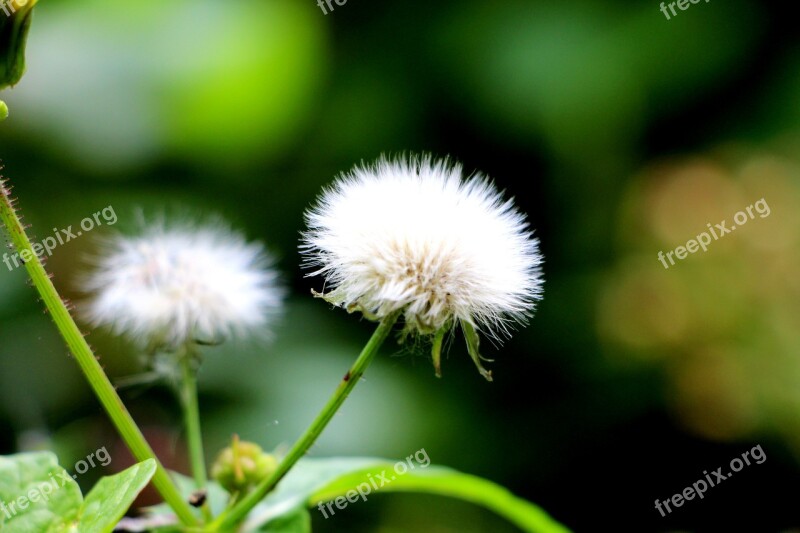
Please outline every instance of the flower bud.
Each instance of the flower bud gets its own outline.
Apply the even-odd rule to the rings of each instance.
[[[32,9],[38,0],[5,0],[0,3],[0,89],[15,85],[23,75],[25,68],[25,45],[31,21]]]
[[[253,443],[240,441],[238,436],[234,436],[233,445],[221,451],[212,468],[212,477],[230,493],[246,492],[254,486],[268,477],[277,469],[278,462],[274,455],[264,453],[261,447]]]

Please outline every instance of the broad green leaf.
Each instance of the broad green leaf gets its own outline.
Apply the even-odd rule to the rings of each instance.
[[[140,492],[146,487],[156,470],[156,462],[151,459],[133,466],[118,474],[102,478],[89,493],[84,501],[80,516],[80,531],[89,533],[111,531],[126,512]]]
[[[349,493],[352,499],[363,497],[354,495],[353,491],[360,487],[366,498],[377,493],[408,492],[435,494],[458,499],[482,506],[496,513],[526,531],[541,533],[564,533],[570,531],[549,517],[545,511],[492,482],[444,467],[415,465],[402,475],[394,474],[395,463],[382,459],[360,458],[335,458],[331,459],[306,459],[300,462],[262,503],[254,509],[247,521],[244,531],[258,531],[263,525],[300,507],[313,507]],[[388,479],[381,488],[381,475]]]
[[[49,452],[36,452],[0,457],[0,529],[5,533],[55,532],[68,531],[69,524],[77,518],[82,501],[80,489],[71,476],[58,464],[57,457]]]
[[[30,25],[33,7],[38,0],[4,0],[0,5],[0,89],[15,85],[21,78],[25,69],[25,46]]]
[[[311,496],[343,476],[355,471],[361,471],[377,464],[383,464],[386,460],[362,458],[333,458],[331,459],[309,459],[301,460],[287,475],[267,498],[255,508],[245,523],[244,531],[256,531],[273,520],[297,509],[308,507],[311,502]]]
[[[58,463],[55,455],[49,452],[19,454],[0,458],[0,529],[5,533],[104,533],[111,532],[139,493],[147,484],[155,471],[155,461],[148,460],[111,477],[103,478],[84,500],[76,481]]]

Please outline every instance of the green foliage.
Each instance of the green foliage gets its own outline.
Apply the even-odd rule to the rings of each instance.
[[[82,501],[82,497],[78,485],[58,463],[56,456],[48,452],[18,454],[0,458],[0,499],[5,508],[0,509],[0,523],[4,532],[13,533],[21,533],[29,531],[64,531],[70,523],[76,521]]]
[[[156,468],[155,462],[151,460],[135,465],[120,473],[100,480],[84,499],[76,482],[58,463],[56,456],[48,451],[0,457],[0,501],[4,507],[0,507],[0,530],[10,533],[49,532],[105,533],[111,531],[152,477]]]
[[[274,533],[302,533],[310,531],[310,518],[307,509],[315,509],[319,503],[326,503],[353,492],[360,484],[367,499],[379,493],[406,492],[429,494],[453,498],[481,506],[494,512],[525,531],[540,533],[565,533],[569,530],[549,517],[541,508],[515,496],[504,488],[484,479],[444,467],[430,465],[423,468],[419,463],[402,475],[393,474],[395,463],[385,459],[371,458],[302,459],[280,483],[251,513],[245,521],[244,531],[266,531]],[[224,506],[224,491],[217,483],[210,483],[208,488],[211,507],[217,515]],[[194,489],[193,481],[189,477],[173,474],[186,498]],[[149,509],[151,515],[170,514],[169,506],[161,505]],[[378,489],[365,490],[370,480],[375,480]],[[381,487],[381,476],[389,480]]]
[[[149,460],[137,464],[116,475],[102,478],[89,493],[83,503],[80,514],[80,531],[97,532],[112,531],[114,527],[131,505],[137,496],[147,485],[155,473],[156,467],[155,461]]]
[[[386,484],[380,487],[381,481],[375,481],[379,487],[376,492],[412,492],[438,495],[463,500],[486,508],[495,512],[525,531],[545,533],[564,533],[569,530],[553,520],[539,507],[515,496],[506,489],[487,480],[444,467],[430,465],[424,469],[417,465],[415,469],[410,469],[403,475],[390,475]],[[359,467],[348,458],[317,461],[332,469],[341,469],[340,474],[323,487],[314,491],[308,496],[307,503],[312,506],[322,502],[327,502],[353,491],[358,486],[366,487],[367,480],[376,480],[386,473],[392,473],[395,463],[379,460],[362,460],[367,465]]]
[[[300,507],[291,512],[285,514],[270,521],[259,529],[258,531],[273,533],[307,533],[311,531],[311,516],[307,509]]]
[[[17,97],[28,121],[60,125],[59,143],[78,153],[85,163],[116,170],[161,152],[192,160],[202,155],[201,164],[225,168],[276,158],[300,139],[310,121],[314,97],[323,79],[325,27],[313,9],[293,0],[222,2],[214,0],[175,0],[171,2],[114,3],[101,0],[84,0],[49,4],[36,10],[36,50],[47,51],[36,58],[37,77],[70,71],[75,75],[57,77],[58,90],[41,92],[42,100],[29,109],[31,93],[20,91]],[[83,24],[85,20],[103,21],[97,24]],[[105,72],[93,72],[102,63]],[[102,120],[111,114],[115,117],[113,121]]]

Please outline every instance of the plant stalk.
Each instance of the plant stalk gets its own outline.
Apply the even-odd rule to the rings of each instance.
[[[269,494],[298,461],[304,456],[320,435],[347,398],[375,357],[400,315],[399,310],[383,319],[364,348],[331,397],[312,423],[292,447],[275,472],[229,510],[220,515],[209,527],[209,531],[233,531],[236,525],[243,521],[254,507]]]
[[[203,490],[207,488],[207,474],[200,421],[197,386],[196,371],[193,365],[193,350],[187,347],[180,354],[180,364],[182,368],[182,378],[180,386],[180,393],[188,444],[191,467],[197,490]],[[201,507],[203,514],[207,521],[211,521],[212,517],[209,503],[205,502]]]
[[[0,218],[7,229],[12,242],[23,261],[26,269],[52,318],[83,373],[123,439],[137,461],[152,459],[156,461],[157,469],[152,482],[164,499],[175,512],[182,523],[186,525],[196,525],[198,521],[148,443],[120,398],[58,293],[37,255],[14,208],[6,182],[0,177]]]

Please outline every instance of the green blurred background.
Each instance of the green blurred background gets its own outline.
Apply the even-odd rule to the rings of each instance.
[[[111,204],[119,217],[116,230],[135,230],[140,208],[146,217],[165,212],[220,213],[270,249],[293,292],[272,344],[233,344],[207,351],[200,380],[208,455],[213,456],[235,432],[270,449],[285,447],[307,426],[367,337],[372,326],[309,296],[320,282],[304,278],[296,248],[304,210],[337,173],[385,152],[422,151],[459,158],[468,170],[485,171],[527,211],[545,252],[545,297],[533,321],[501,347],[487,345],[496,382],[483,381],[460,344],[452,347],[437,380],[424,350],[388,346],[315,448],[312,455],[375,455],[401,459],[424,447],[432,461],[495,480],[542,507],[576,531],[783,531],[800,526],[795,489],[800,478],[800,44],[790,6],[773,1],[701,2],[667,21],[655,2],[460,1],[348,2],[325,15],[312,0],[175,0],[169,1],[41,0],[29,39],[27,75],[17,87],[1,94],[12,114],[0,127],[0,152],[33,235],[42,238]],[[66,466],[107,445],[117,471],[129,460],[21,271],[0,270],[0,453],[53,445]],[[325,519],[314,513],[318,531],[514,531],[488,512],[449,500],[386,494]],[[123,388],[121,393],[169,466],[185,470],[179,414],[168,386],[154,384]],[[767,458],[662,519],[653,506],[759,443]],[[763,197],[772,212],[666,270],[656,258]],[[58,287],[81,306],[76,282],[105,227],[57,249],[48,263]],[[89,335],[114,379],[143,372],[135,350],[102,330]]]

